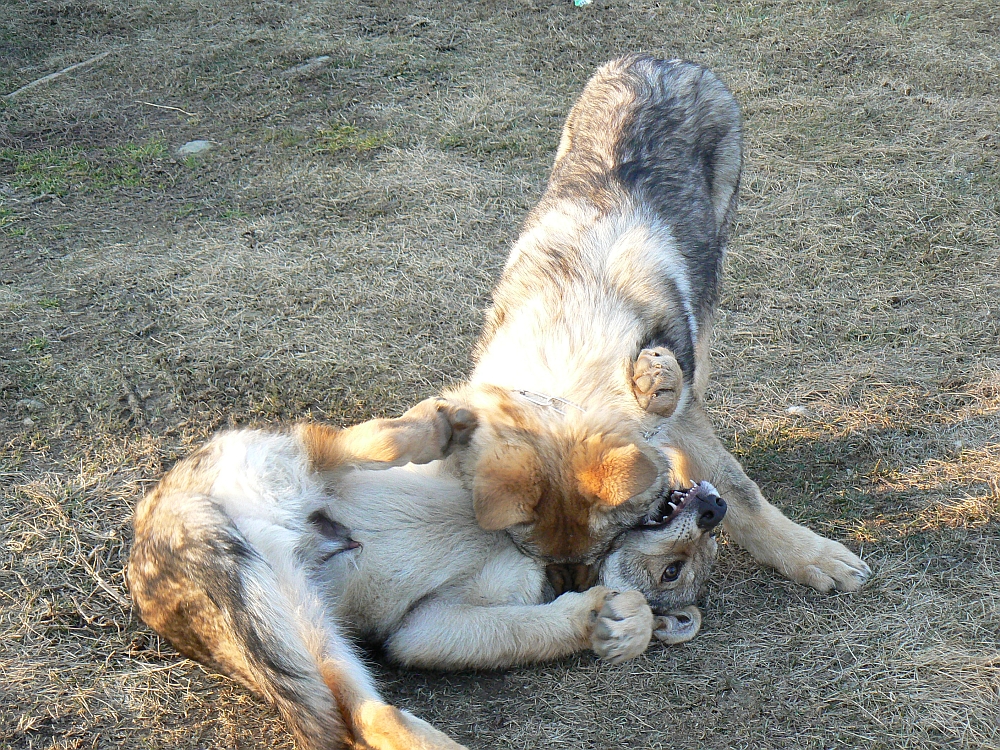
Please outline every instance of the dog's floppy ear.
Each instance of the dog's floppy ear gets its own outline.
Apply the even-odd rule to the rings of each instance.
[[[697,607],[692,605],[684,608],[680,611],[654,617],[654,637],[666,644],[677,644],[689,641],[699,632],[702,622],[702,616],[700,611]]]
[[[481,528],[491,531],[504,529],[517,524],[531,522],[534,518],[535,508],[541,496],[541,466],[536,453],[526,446],[501,445],[491,450],[477,462],[473,487],[473,502],[477,521]]]
[[[617,506],[649,488],[657,477],[658,471],[654,463],[634,444],[607,448],[599,436],[592,436],[580,447],[577,462],[577,478],[582,491],[596,496],[607,506]]]

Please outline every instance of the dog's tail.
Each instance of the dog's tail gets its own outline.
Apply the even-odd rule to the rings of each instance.
[[[297,746],[306,750],[365,747],[399,750],[406,748],[459,748],[449,738],[408,714],[385,704],[350,643],[338,633],[338,628],[292,552],[282,553],[280,543],[265,557],[211,498],[201,495],[170,494],[163,496],[154,491],[136,510],[136,535],[128,571],[130,589],[145,621],[184,654],[235,679],[277,706],[297,739]]]
[[[637,82],[636,104],[626,130],[629,135],[618,144],[617,173],[624,184],[637,192],[674,222],[708,196],[716,227],[715,243],[723,248],[736,212],[743,157],[741,116],[738,104],[729,90],[711,71],[696,64],[677,60],[665,61],[637,55],[611,64],[609,74],[626,76]]]

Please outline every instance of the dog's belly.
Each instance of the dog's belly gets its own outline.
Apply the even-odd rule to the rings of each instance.
[[[393,632],[415,606],[435,597],[477,606],[541,603],[544,572],[537,562],[519,553],[505,533],[483,531],[476,523],[470,495],[455,478],[433,466],[408,466],[384,471],[361,471],[349,473],[337,489],[339,497],[330,502],[330,517],[351,528],[351,537],[364,545],[359,554],[337,556],[322,570],[323,581],[341,619],[360,635],[381,640]]]

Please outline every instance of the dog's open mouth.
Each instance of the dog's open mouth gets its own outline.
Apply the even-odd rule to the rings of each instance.
[[[639,525],[643,528],[654,527],[663,527],[668,525],[692,502],[696,502],[701,485],[695,484],[688,491],[675,490],[666,495],[660,502],[655,510],[645,515]]]

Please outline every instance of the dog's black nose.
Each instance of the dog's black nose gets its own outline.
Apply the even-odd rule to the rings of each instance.
[[[722,498],[711,492],[699,491],[697,498],[698,503],[697,510],[697,526],[704,531],[708,531],[718,525],[723,519],[727,510],[727,504]]]

